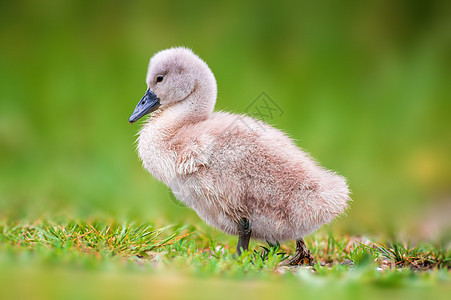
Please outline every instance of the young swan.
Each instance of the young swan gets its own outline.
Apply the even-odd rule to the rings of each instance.
[[[146,79],[148,89],[130,117],[129,122],[133,123],[145,115],[154,112],[141,129],[138,140],[138,150],[144,166],[152,175],[169,187],[177,198],[196,211],[203,220],[229,234],[238,235],[237,253],[247,250],[250,238],[273,242],[296,240],[296,253],[286,264],[311,263],[312,257],[301,238],[330,222],[347,208],[349,190],[344,178],[319,166],[307,154],[302,151],[283,133],[261,121],[245,116],[213,111],[217,94],[216,82],[213,74],[205,62],[187,48],[171,48],[157,53],[151,58]]]

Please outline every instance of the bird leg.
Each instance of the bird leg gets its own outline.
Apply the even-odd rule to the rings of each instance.
[[[242,251],[248,250],[249,243],[252,231],[250,221],[246,218],[241,218],[238,224],[239,228],[239,236],[236,253],[239,257],[242,253]]]
[[[302,238],[298,240],[296,240],[296,250],[292,258],[291,258],[287,261],[283,261],[282,265],[287,266],[306,265],[313,265],[313,257],[308,249],[305,244],[304,240]]]

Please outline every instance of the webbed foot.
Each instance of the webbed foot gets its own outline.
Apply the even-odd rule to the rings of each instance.
[[[289,259],[287,260],[282,262],[281,265],[286,266],[308,265],[313,265],[314,260],[312,255],[311,253],[306,246],[304,240],[301,238],[302,239],[296,240],[296,251],[293,256]]]

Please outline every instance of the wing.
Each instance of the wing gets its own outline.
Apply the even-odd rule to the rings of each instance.
[[[177,156],[176,165],[176,171],[178,175],[185,175],[192,174],[196,172],[201,168],[206,167],[209,165],[215,146],[216,142],[214,138],[210,135],[205,134],[195,138],[195,139],[181,144],[181,148]]]

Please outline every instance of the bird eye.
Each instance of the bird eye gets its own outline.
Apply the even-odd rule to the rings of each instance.
[[[162,81],[163,79],[163,75],[158,75],[156,78],[157,83]]]

